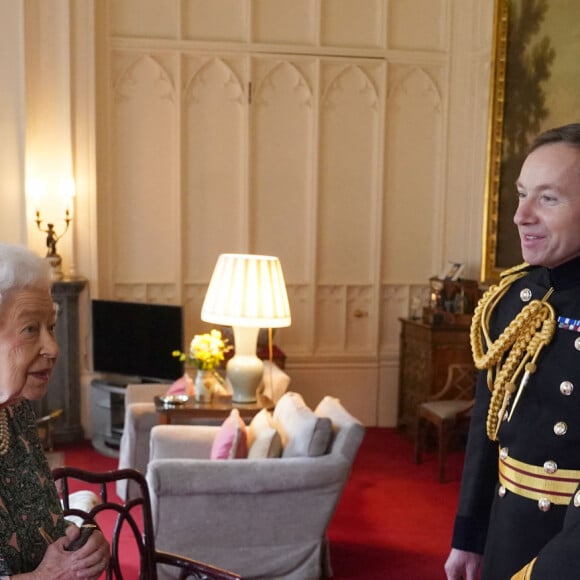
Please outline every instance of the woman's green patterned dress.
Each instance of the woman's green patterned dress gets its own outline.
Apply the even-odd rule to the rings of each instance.
[[[8,451],[0,457],[0,575],[10,575],[29,572],[35,569],[42,560],[47,547],[38,530],[41,526],[53,539],[62,536],[66,526],[56,488],[38,434],[35,414],[29,401],[22,401],[6,408],[9,423],[10,443]]]

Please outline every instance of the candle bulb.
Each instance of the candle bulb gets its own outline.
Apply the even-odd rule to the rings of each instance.
[[[76,195],[76,188],[74,179],[71,177],[65,177],[60,180],[60,190],[61,194],[64,198],[66,203],[66,219],[72,220],[73,209],[74,205],[74,198]]]

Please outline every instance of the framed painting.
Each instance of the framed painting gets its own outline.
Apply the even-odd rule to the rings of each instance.
[[[572,22],[580,22],[580,3],[575,0],[495,0],[495,20],[487,164],[482,265],[481,277],[485,281],[495,281],[504,269],[522,262],[518,233],[512,219],[517,205],[516,181],[528,148],[535,136],[547,129],[580,120],[580,36]]]

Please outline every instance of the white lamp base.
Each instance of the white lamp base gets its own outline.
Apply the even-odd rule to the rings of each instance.
[[[252,403],[257,401],[256,392],[263,375],[263,363],[255,354],[256,350],[257,338],[259,329],[246,327],[234,327],[235,354],[228,362],[226,368],[226,374],[232,386],[233,392],[232,401],[239,403]]]

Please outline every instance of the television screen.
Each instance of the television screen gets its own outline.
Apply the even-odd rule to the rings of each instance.
[[[152,381],[173,381],[183,374],[182,363],[172,355],[172,350],[183,350],[183,336],[182,307],[178,306],[101,300],[92,300],[92,320],[93,370],[98,373],[127,376],[133,379]]]

